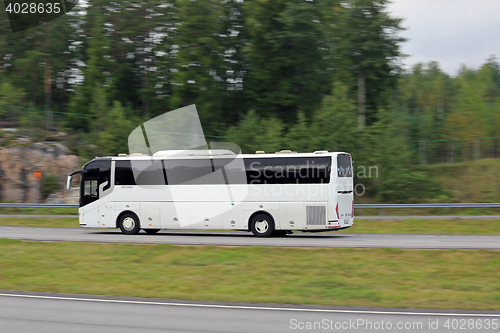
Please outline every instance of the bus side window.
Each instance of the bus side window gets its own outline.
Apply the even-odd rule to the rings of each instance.
[[[296,158],[289,158],[287,162],[287,184],[326,184],[330,182],[331,158],[329,157],[320,157],[316,158],[308,157],[300,157]]]
[[[167,185],[165,178],[164,170],[162,161],[157,160],[155,161],[134,161],[133,163],[134,173],[137,185]]]
[[[131,165],[131,162],[126,160],[119,160],[115,162],[115,185],[136,185]]]
[[[248,185],[249,184],[286,184],[286,158],[245,158],[244,160]]]
[[[214,171],[217,172],[220,170],[225,176],[224,182],[217,182],[217,184],[221,183],[234,184],[247,184],[247,179],[245,170],[243,162],[240,158],[240,160],[224,158],[215,158],[211,161],[213,161]]]
[[[167,179],[169,185],[179,185],[183,184],[188,185],[193,185],[208,184],[209,176],[213,171],[211,162],[209,158],[201,158],[199,159],[188,159],[184,160],[178,159],[172,159],[164,161]]]

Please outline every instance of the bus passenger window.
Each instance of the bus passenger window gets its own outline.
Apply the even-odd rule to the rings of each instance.
[[[115,185],[136,185],[134,175],[132,169],[131,162],[128,160],[119,160],[115,162]]]

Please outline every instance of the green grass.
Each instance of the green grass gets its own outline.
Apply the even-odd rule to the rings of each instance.
[[[500,235],[500,220],[483,220],[461,219],[439,219],[435,220],[421,219],[406,219],[402,220],[355,220],[355,225],[351,228],[336,232],[343,233],[366,233],[389,234],[449,234]],[[36,218],[14,217],[0,217],[0,225],[9,226],[51,227],[70,227],[75,228],[79,227],[78,218]]]
[[[235,302],[250,302],[360,306],[479,309],[500,310],[500,252],[483,250],[413,250],[391,249],[293,249],[289,248],[189,246],[124,244],[26,242],[14,240],[0,240],[0,289],[69,293],[92,294]]]
[[[36,217],[0,217],[0,225],[5,226],[15,226],[38,227],[79,227],[78,217],[60,217],[56,218]]]
[[[455,202],[500,202],[500,159],[482,159],[477,161],[453,164],[441,164],[422,167],[429,175],[437,180],[439,184],[443,186],[445,190],[449,191],[452,195]]]

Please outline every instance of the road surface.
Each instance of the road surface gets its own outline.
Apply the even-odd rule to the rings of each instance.
[[[224,232],[208,231],[204,232],[192,231],[175,231],[163,230],[155,235],[149,235],[142,232],[137,235],[124,235],[119,230],[115,229],[59,228],[24,227],[0,226],[0,238],[18,239],[40,241],[73,241],[111,243],[118,242],[141,243],[148,244],[163,243],[183,245],[209,245],[232,246],[270,246],[293,247],[346,247],[365,248],[382,247],[405,248],[438,249],[500,249],[500,235],[414,235],[400,234],[396,235],[384,234],[355,234],[333,233],[304,233],[298,232],[284,237],[258,238],[247,232]]]
[[[498,323],[500,319],[500,311],[424,310],[418,309],[350,308],[316,307],[312,306],[232,304],[133,298],[116,298],[88,295],[71,295],[4,291],[0,291],[0,332],[107,332],[177,332],[190,333],[215,332],[219,333],[290,332],[385,332],[389,331],[404,332],[470,332],[483,331],[486,325],[491,326],[486,332],[498,332]],[[465,322],[465,329],[453,329],[454,326],[459,327]]]

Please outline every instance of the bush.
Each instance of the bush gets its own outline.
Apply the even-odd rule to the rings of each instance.
[[[58,180],[56,176],[50,173],[48,174],[42,178],[41,185],[41,191],[42,199],[45,200],[48,196],[49,195],[58,191],[59,189],[59,184]]]

